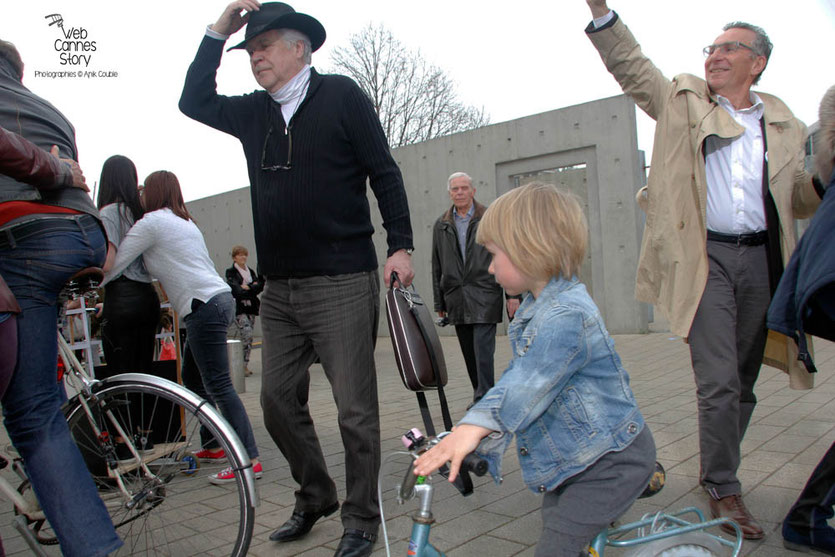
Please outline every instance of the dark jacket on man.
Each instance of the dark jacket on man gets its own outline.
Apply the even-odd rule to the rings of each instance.
[[[503,290],[488,271],[492,256],[484,247],[476,243],[477,227],[487,207],[474,201],[475,209],[467,230],[466,245],[466,260],[462,255],[453,213],[454,205],[438,219],[433,227],[432,268],[435,312],[445,311],[451,324],[498,323],[502,321],[503,299]]]

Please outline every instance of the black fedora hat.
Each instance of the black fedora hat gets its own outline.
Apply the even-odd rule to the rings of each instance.
[[[316,51],[324,43],[326,36],[326,31],[320,22],[311,16],[297,12],[289,5],[282,2],[267,2],[262,4],[258,11],[249,12],[249,18],[247,23],[244,41],[226,50],[243,49],[250,40],[263,32],[273,29],[287,28],[302,32],[310,39],[312,51]]]

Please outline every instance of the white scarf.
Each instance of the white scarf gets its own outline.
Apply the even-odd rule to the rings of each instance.
[[[235,263],[234,262],[234,266],[242,277],[243,279],[243,284],[249,284],[253,282],[252,280],[251,273],[248,267],[242,267]]]
[[[291,119],[299,107],[305,96],[309,85],[311,67],[308,63],[292,78],[276,92],[270,94],[274,101],[281,105],[282,114],[286,125],[289,125]]]

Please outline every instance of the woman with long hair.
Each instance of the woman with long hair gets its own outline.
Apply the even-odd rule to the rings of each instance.
[[[159,300],[141,256],[130,261],[121,273],[112,276],[105,289],[102,330],[102,342],[109,375],[125,372],[151,372],[154,350],[154,341],[160,314]],[[102,167],[97,203],[108,239],[108,256],[103,269],[107,272],[112,265],[124,237],[133,225],[144,213],[139,197],[137,172],[134,164],[127,156],[115,155],[107,159]]]
[[[252,460],[255,477],[260,479],[262,471],[251,425],[242,403],[231,383],[226,339],[227,330],[234,317],[235,305],[230,288],[218,274],[209,255],[202,235],[185,206],[177,177],[169,171],[158,171],[150,174],[145,181],[141,199],[145,214],[131,229],[125,237],[116,256],[113,267],[106,277],[106,281],[126,267],[133,259],[142,254],[149,273],[159,280],[174,308],[184,318],[187,333],[183,356],[182,376],[185,386],[215,405],[234,428]],[[197,454],[198,458],[215,460],[225,457],[204,437],[204,445]],[[234,481],[232,468],[210,476],[211,483],[220,484]]]

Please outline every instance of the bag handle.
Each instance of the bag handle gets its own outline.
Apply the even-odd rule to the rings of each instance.
[[[390,277],[390,281],[389,288],[393,288],[396,281],[400,288],[403,288],[403,286],[396,271],[392,271]]]

